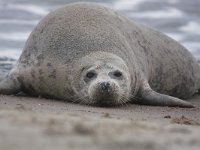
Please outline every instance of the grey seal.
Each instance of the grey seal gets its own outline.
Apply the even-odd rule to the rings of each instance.
[[[122,105],[129,102],[150,105],[180,107],[193,107],[193,105],[183,100],[192,96],[196,91],[200,89],[200,66],[190,52],[176,41],[161,33],[155,30],[135,22],[106,7],[89,3],[73,3],[60,8],[50,13],[43,19],[39,23],[31,33],[25,45],[22,53],[15,66],[0,82],[0,94],[16,94],[22,91],[30,95],[61,99],[69,101],[91,105],[106,106]]]

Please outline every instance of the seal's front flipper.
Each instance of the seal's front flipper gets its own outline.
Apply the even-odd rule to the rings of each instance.
[[[152,90],[147,82],[144,82],[140,89],[138,93],[139,101],[138,99],[137,103],[146,105],[161,106],[178,107],[188,108],[192,108],[194,107],[191,103],[183,101],[183,100],[170,96],[158,93]]]
[[[21,85],[17,78],[13,75],[8,75],[0,81],[0,94],[4,94],[8,95],[17,94],[19,91],[20,93],[21,87]]]

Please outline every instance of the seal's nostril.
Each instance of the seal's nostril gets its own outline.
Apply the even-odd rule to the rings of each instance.
[[[110,83],[106,82],[102,82],[101,84],[100,82],[100,87],[103,92],[106,92],[104,91],[109,92],[111,89]]]
[[[106,82],[106,86],[109,87],[110,87],[110,83]]]

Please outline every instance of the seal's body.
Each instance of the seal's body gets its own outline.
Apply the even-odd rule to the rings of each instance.
[[[105,7],[87,3],[78,3],[76,4],[71,4],[56,10],[45,17],[36,27],[31,34],[16,65],[0,84],[0,93],[5,94],[14,94],[23,91],[32,95],[39,95],[52,98],[64,99],[87,104],[110,105],[116,105],[125,103],[137,99],[136,101],[143,104],[166,106],[193,107],[192,105],[177,98],[186,99],[193,95],[200,87],[200,66],[190,52],[174,40],[159,32],[145,26],[136,23],[128,19]]]

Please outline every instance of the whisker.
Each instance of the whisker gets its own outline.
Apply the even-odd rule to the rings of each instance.
[[[83,97],[77,98],[72,101],[72,103],[77,103],[77,102],[81,103],[85,100],[84,99],[88,98],[88,96]]]
[[[119,102],[119,104],[123,106],[123,105],[127,105],[127,102],[131,100],[130,99],[124,95],[121,95],[120,99],[118,100]]]

